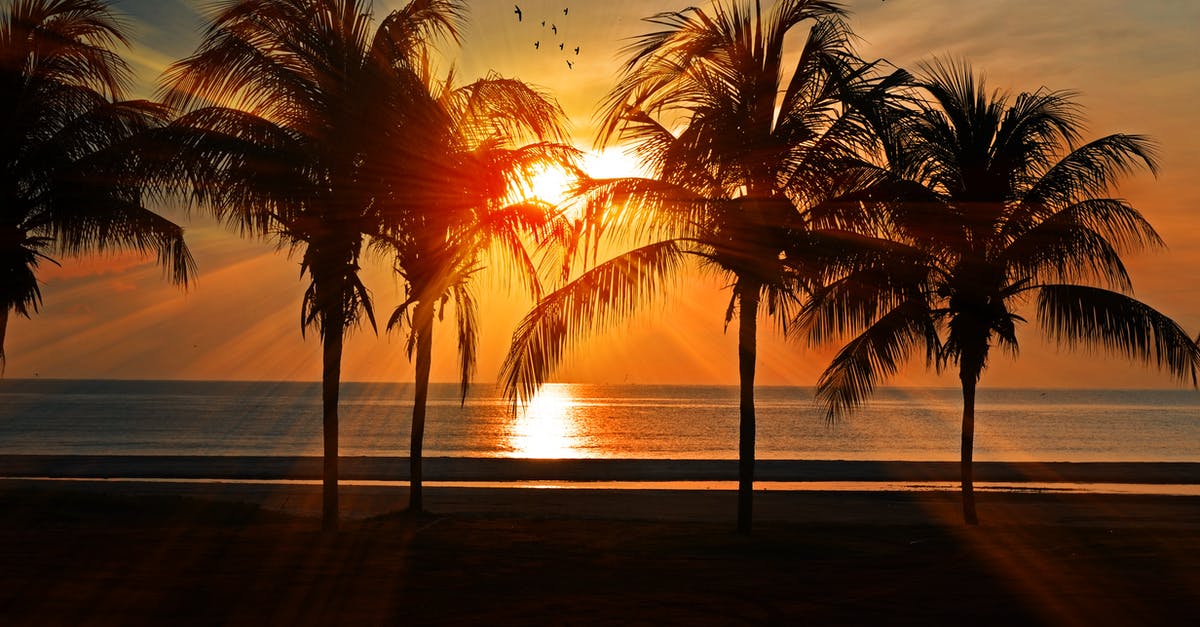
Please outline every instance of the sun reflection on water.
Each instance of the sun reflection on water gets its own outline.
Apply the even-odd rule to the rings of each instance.
[[[523,409],[519,409],[509,431],[508,444],[513,456],[533,458],[572,458],[585,456],[580,446],[581,441],[577,403],[567,384],[545,384]]]

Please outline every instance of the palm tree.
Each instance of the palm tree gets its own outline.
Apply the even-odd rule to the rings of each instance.
[[[405,280],[407,299],[397,307],[388,323],[389,330],[401,326],[409,328],[407,348],[410,359],[415,355],[415,391],[410,444],[410,513],[421,513],[423,506],[422,454],[435,316],[440,319],[449,303],[453,302],[460,368],[461,398],[464,403],[475,367],[477,338],[476,303],[471,284],[489,261],[514,271],[536,299],[539,293],[538,269],[527,244],[544,243],[563,219],[552,206],[536,201],[513,202],[511,196],[542,167],[571,167],[578,150],[566,145],[565,116],[558,103],[522,82],[492,75],[462,87],[455,86],[452,75],[437,81],[427,65],[413,79],[412,93],[421,95],[414,105],[401,150],[407,157],[382,179],[384,218],[387,230],[381,241],[394,255],[396,272]],[[520,146],[523,140],[539,142]]]
[[[52,255],[77,255],[116,250],[153,252],[175,283],[186,284],[195,267],[183,239],[181,228],[144,207],[141,187],[130,173],[137,170],[137,155],[130,150],[130,138],[165,121],[161,107],[145,101],[124,101],[132,70],[112,47],[128,44],[124,30],[105,2],[90,0],[22,0],[9,3],[0,19],[0,178],[0,368],[4,363],[4,341],[10,312],[29,317],[39,309],[42,300],[36,273],[41,260],[57,264]]]
[[[887,240],[862,239],[862,266],[817,292],[802,316],[817,337],[862,331],[844,346],[818,381],[818,394],[834,419],[863,401],[881,380],[896,373],[907,355],[921,346],[936,367],[957,366],[963,397],[961,465],[964,520],[977,525],[972,466],[976,387],[994,344],[1016,355],[1022,306],[1035,298],[1035,314],[1048,336],[1066,347],[1085,346],[1102,348],[1155,365],[1195,384],[1200,351],[1182,328],[1165,315],[1131,297],[1132,284],[1120,257],[1121,252],[1162,246],[1162,240],[1145,218],[1125,200],[1106,197],[1119,176],[1143,167],[1156,172],[1152,142],[1138,135],[1116,134],[1079,144],[1081,117],[1068,92],[1043,90],[1010,97],[989,92],[966,64],[940,61],[925,65],[922,85],[930,99],[900,125],[890,176],[849,199],[879,206],[891,216],[894,238]]]
[[[795,0],[776,3],[769,12],[750,2],[714,3],[710,8],[658,14],[646,20],[659,29],[632,42],[620,81],[607,97],[599,145],[628,140],[654,178],[589,181],[580,186],[592,232],[631,231],[638,246],[591,269],[547,296],[521,324],[504,367],[505,386],[517,399],[529,398],[561,359],[567,342],[634,311],[652,298],[689,257],[728,278],[732,293],[725,322],[737,317],[740,400],[738,531],[748,533],[751,527],[755,450],[754,385],[758,318],[764,311],[785,326],[796,310],[802,292],[815,282],[836,238],[835,227],[863,216],[817,202],[827,195],[857,185],[863,157],[877,149],[871,122],[890,106],[884,95],[905,79],[901,72],[881,79],[852,53],[841,7],[829,1]],[[811,26],[790,77],[784,75],[784,40],[801,25]]]
[[[242,232],[271,239],[302,254],[301,271],[310,280],[301,309],[301,329],[316,328],[323,346],[322,389],[324,453],[323,528],[337,528],[338,400],[343,340],[363,315],[375,326],[370,295],[358,275],[365,242],[381,232],[383,198],[376,197],[380,177],[403,161],[404,155],[388,148],[399,145],[413,105],[423,97],[412,92],[411,73],[422,64],[432,39],[443,36],[457,38],[465,7],[455,0],[414,0],[383,18],[375,30],[369,2],[358,0],[226,0],[215,5],[210,24],[196,53],[168,68],[162,94],[165,103],[184,112],[158,139],[158,163],[164,183]]]

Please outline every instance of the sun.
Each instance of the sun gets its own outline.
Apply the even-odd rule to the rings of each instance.
[[[573,175],[565,169],[555,166],[547,166],[531,176],[528,181],[529,193],[528,199],[535,199],[556,206],[562,203],[566,198],[572,185],[575,181]]]
[[[562,208],[571,214],[571,207],[567,206],[572,188],[577,182],[574,173],[562,167],[549,165],[540,168],[533,172],[514,193],[514,200],[536,200]],[[636,158],[620,148],[585,152],[579,164],[582,171],[592,178],[616,178],[645,176],[645,174]]]

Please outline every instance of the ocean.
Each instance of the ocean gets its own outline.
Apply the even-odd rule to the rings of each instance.
[[[321,455],[320,391],[318,383],[265,382],[5,380],[0,380],[0,454],[79,455]],[[525,409],[517,412],[492,386],[475,385],[463,404],[456,384],[432,385],[424,451],[427,456],[468,457],[695,459],[734,459],[737,455],[738,404],[736,386],[550,385]],[[982,389],[977,405],[976,459],[980,461],[1186,461],[1200,461],[1200,393],[1190,390]],[[961,400],[957,389],[882,389],[852,417],[830,425],[814,402],[811,387],[764,387],[757,389],[757,455],[759,459],[949,461],[958,459]],[[413,392],[411,384],[343,383],[340,397],[342,456],[407,456]]]

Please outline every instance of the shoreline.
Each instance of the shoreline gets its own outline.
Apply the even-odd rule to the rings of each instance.
[[[101,455],[0,455],[0,477],[242,480],[319,480],[322,476],[322,457],[314,456]],[[575,459],[543,459],[488,457],[426,457],[422,463],[426,482],[507,482],[520,481],[607,482],[736,481],[738,460],[581,458]],[[973,466],[977,483],[1052,483],[1177,485],[1200,484],[1200,462],[1026,462],[978,461]],[[756,461],[756,480],[764,482],[950,482],[959,480],[958,461],[785,460],[762,459]],[[339,463],[341,481],[408,481],[410,461],[405,457],[370,457],[342,456]]]

